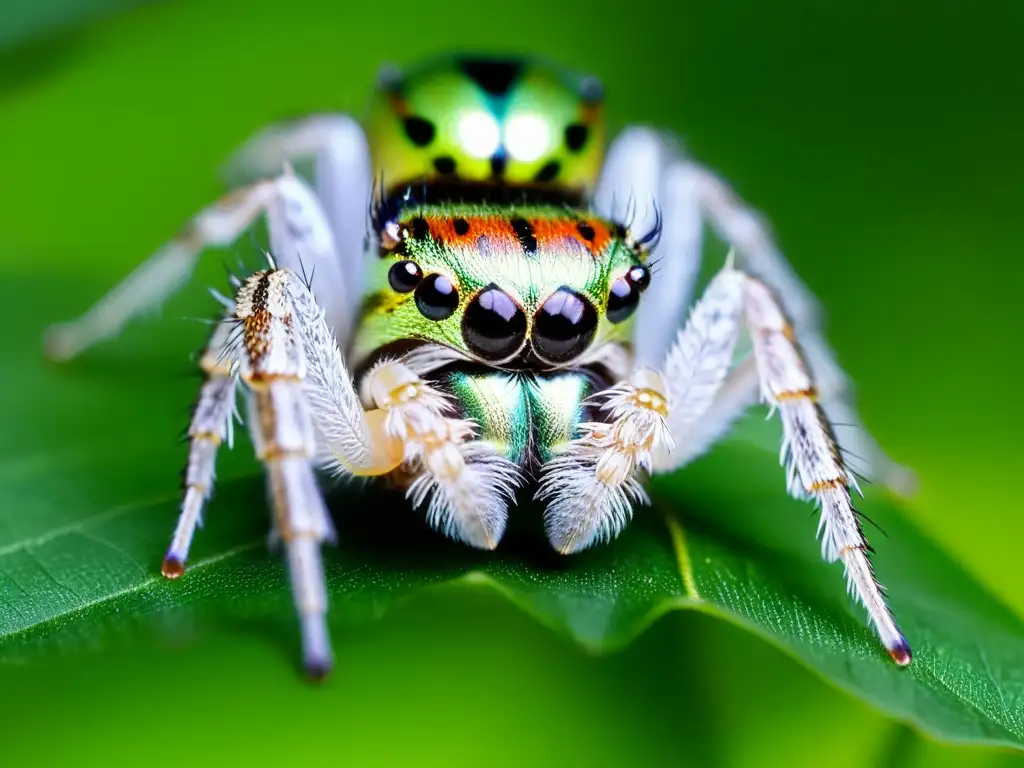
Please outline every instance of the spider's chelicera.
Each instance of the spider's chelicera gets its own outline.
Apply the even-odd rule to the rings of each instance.
[[[648,474],[676,471],[706,451],[759,396],[781,414],[789,492],[819,504],[824,557],[843,562],[851,591],[865,606],[884,647],[901,666],[912,657],[872,571],[868,545],[850,496],[857,484],[843,457],[832,424],[852,425],[842,447],[868,464],[860,469],[896,486],[905,477],[859,425],[843,376],[823,337],[814,299],[793,273],[756,216],[713,173],[682,154],[668,135],[647,128],[628,128],[605,150],[599,85],[526,60],[444,59],[383,80],[366,126],[342,115],[320,115],[260,132],[240,151],[232,168],[255,180],[199,214],[184,235],[168,244],[80,320],[54,328],[47,339],[51,356],[66,359],[119,330],[128,319],[159,302],[186,279],[203,248],[231,244],[261,216],[266,216],[272,257],[268,268],[239,281],[201,361],[206,377],[191,425],[185,499],[162,572],[180,577],[205,502],[212,491],[216,450],[230,436],[237,391],[242,391],[257,452],[266,467],[277,538],[284,542],[301,628],[305,666],[316,677],[331,668],[320,545],[333,534],[315,473],[405,478],[409,500],[446,534],[487,550],[499,544],[517,488],[530,485],[543,508],[551,546],[566,555],[614,537],[647,497],[641,480]],[[733,247],[733,255],[694,302],[704,219]],[[316,159],[312,184],[292,172],[289,160]],[[740,358],[740,337],[749,337],[752,352]]]

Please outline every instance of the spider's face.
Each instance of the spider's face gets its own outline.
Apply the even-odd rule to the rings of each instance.
[[[355,343],[356,360],[384,346],[409,339],[434,341],[458,351],[467,358],[488,365],[544,369],[571,365],[597,346],[629,340],[630,321],[650,278],[644,250],[632,244],[625,230],[602,220],[567,215],[563,209],[542,207],[510,209],[479,206],[427,206],[405,212],[400,220],[386,225],[381,244],[381,260],[368,287]]]

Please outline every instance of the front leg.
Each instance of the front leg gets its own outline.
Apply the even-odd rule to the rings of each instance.
[[[903,495],[913,492],[916,484],[913,473],[889,459],[861,422],[854,404],[852,387],[825,339],[823,313],[816,298],[799,278],[776,245],[763,217],[744,202],[725,182],[708,169],[687,157],[667,134],[635,126],[628,129],[612,144],[594,201],[603,214],[620,219],[629,212],[637,231],[651,226],[660,207],[663,224],[662,235],[651,256],[658,265],[659,279],[650,286],[638,311],[636,350],[640,363],[656,366],[672,344],[674,323],[689,303],[702,259],[702,228],[706,220],[723,241],[735,249],[738,266],[766,283],[778,297],[799,334],[809,369],[818,384],[820,402],[833,424],[840,425],[843,449],[859,458],[861,474],[876,478]],[[747,376],[736,380],[731,399],[719,403],[719,424],[728,425],[757,393],[756,377]],[[716,435],[709,431],[704,439],[712,440]]]
[[[871,550],[851,495],[851,488],[858,490],[855,477],[845,464],[826,413],[818,402],[816,385],[795,343],[793,329],[767,286],[755,279],[748,279],[745,294],[745,315],[753,340],[763,399],[780,412],[783,426],[783,458],[787,466],[788,488],[792,495],[817,502],[821,511],[819,534],[822,539],[822,554],[827,561],[843,561],[850,591],[865,606],[883,644],[894,661],[903,667],[911,662],[911,651],[888,606],[884,590],[876,580],[870,557]]]
[[[852,502],[853,476],[844,463],[824,412],[816,400],[815,385],[797,349],[793,331],[767,286],[728,265],[714,278],[666,357],[664,376],[641,368],[629,381],[598,394],[610,418],[610,424],[583,424],[581,437],[571,443],[562,455],[545,465],[539,497],[549,501],[546,519],[550,538],[559,552],[573,552],[615,535],[627,522],[633,505],[647,500],[636,478],[637,472],[672,471],[676,455],[688,455],[685,444],[676,452],[676,440],[689,434],[700,434],[710,413],[718,419],[722,394],[730,391],[728,374],[742,323],[754,339],[754,366],[744,362],[739,369],[744,380],[755,371],[765,400],[781,412],[789,491],[796,496],[816,501],[821,509],[819,532],[826,561],[842,560],[851,592],[864,604],[885,648],[898,665],[910,664],[911,650],[897,625],[874,574],[869,555],[871,550]]]
[[[552,545],[562,553],[574,552],[615,536],[630,519],[634,504],[649,502],[636,474],[650,472],[663,464],[677,447],[673,435],[693,423],[708,406],[730,366],[740,322],[743,277],[729,267],[715,276],[665,360],[663,375],[650,368],[639,368],[629,380],[592,397],[610,423],[592,422],[581,425],[582,436],[568,444],[559,456],[546,464],[537,498],[548,501],[545,521]]]

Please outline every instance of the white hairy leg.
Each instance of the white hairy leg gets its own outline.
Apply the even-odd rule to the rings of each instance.
[[[548,501],[545,519],[549,537],[557,550],[567,554],[615,536],[629,520],[634,503],[647,503],[647,498],[636,476],[639,470],[649,473],[667,464],[676,451],[675,432],[683,433],[707,409],[731,364],[732,354],[740,323],[743,277],[728,266],[711,281],[670,351],[663,367],[664,375],[647,368],[639,368],[629,380],[597,394],[593,399],[608,415],[610,423],[583,423],[580,428],[582,435],[544,466],[537,498]]]
[[[779,297],[799,336],[809,366],[819,386],[821,404],[842,435],[842,449],[862,462],[857,469],[864,475],[877,478],[901,494],[912,493],[916,484],[912,472],[889,459],[862,424],[852,401],[852,388],[823,336],[820,305],[778,250],[761,215],[745,204],[719,177],[683,155],[669,135],[638,126],[626,129],[611,147],[595,197],[596,208],[614,218],[632,217],[635,231],[653,225],[656,207],[662,210],[663,234],[651,257],[657,273],[638,311],[636,343],[638,363],[654,366],[672,343],[672,323],[689,303],[701,260],[701,226],[706,219],[726,243],[735,248],[740,268],[764,280]],[[733,401],[740,410],[757,391],[753,379],[746,377],[749,389],[745,395],[735,388]],[[719,408],[719,424],[728,424],[740,413]]]
[[[45,340],[46,353],[54,359],[67,360],[99,342],[118,334],[128,321],[145,311],[157,308],[189,278],[202,250],[210,246],[229,246],[262,215],[266,215],[272,249],[280,265],[315,273],[314,282],[330,309],[332,322],[337,318],[346,322],[350,312],[340,291],[341,277],[337,270],[336,250],[332,233],[314,193],[305,182],[287,170],[274,179],[262,181],[234,191],[196,216],[181,235],[160,249],[78,319],[48,328]]]
[[[821,509],[819,531],[826,560],[843,560],[850,591],[864,604],[885,648],[899,665],[910,663],[910,650],[889,609],[882,589],[875,579],[869,557],[870,549],[849,493],[856,481],[843,462],[826,416],[817,403],[814,382],[796,347],[793,331],[766,285],[734,268],[731,262],[713,278],[664,360],[663,375],[647,369],[637,370],[629,380],[595,396],[611,419],[609,424],[591,423],[581,424],[582,435],[544,467],[538,498],[549,501],[546,516],[549,537],[560,552],[573,552],[615,535],[629,519],[632,504],[647,501],[634,474],[671,471],[692,457],[693,450],[680,441],[696,436],[700,451],[747,398],[747,383],[754,372],[764,399],[782,414],[783,458],[787,465],[788,491],[801,498],[816,500]],[[753,367],[746,361],[727,378],[744,321],[754,343]]]
[[[815,382],[794,341],[794,331],[768,287],[757,279],[747,278],[744,292],[744,313],[753,341],[763,399],[780,412],[783,428],[782,460],[787,465],[788,491],[795,496],[815,501],[821,509],[819,528],[823,557],[829,561],[841,560],[844,564],[849,590],[865,607],[885,648],[896,663],[902,666],[911,663],[911,651],[888,606],[884,591],[875,578],[869,554],[871,550],[852,500],[851,488],[856,489],[856,480],[845,464],[826,414],[818,403]]]
[[[233,441],[233,419],[236,415],[236,384],[234,350],[230,337],[233,327],[228,319],[217,324],[199,364],[206,378],[201,390],[188,431],[190,446],[184,481],[185,493],[175,531],[162,565],[162,572],[165,577],[173,579],[182,575],[196,527],[201,526],[203,509],[213,490],[216,456],[220,446],[226,441],[230,449]]]
[[[720,433],[748,399],[747,392],[751,379],[759,385],[762,398],[781,414],[783,427],[783,460],[786,465],[789,492],[800,498],[816,501],[821,510],[819,529],[825,560],[843,560],[850,591],[864,604],[882,642],[894,660],[902,666],[910,662],[910,650],[889,609],[882,589],[875,579],[869,557],[870,548],[853,505],[851,487],[856,488],[856,481],[844,462],[826,415],[817,403],[816,385],[796,346],[795,333],[769,289],[762,282],[727,266],[712,282],[668,356],[665,364],[668,408],[667,423],[679,449],[655,457],[656,472],[674,471],[707,448],[708,441]],[[726,378],[742,319],[755,346],[753,355]],[[686,443],[689,438],[696,442],[695,447]]]
[[[384,431],[385,413],[364,414],[321,309],[303,281],[289,269],[259,271],[244,282],[230,307],[232,319],[217,326],[202,362],[207,376],[190,430],[191,442],[184,503],[162,571],[167,578],[177,578],[183,573],[191,539],[212,486],[216,449],[225,438],[230,439],[236,380],[243,381],[255,449],[267,470],[268,491],[274,513],[273,540],[284,542],[295,603],[300,620],[304,663],[311,677],[320,678],[331,668],[331,651],[326,625],[327,600],[319,547],[334,535],[314,472],[319,447],[323,444],[337,464],[354,473],[373,475],[392,471],[402,460],[403,446]]]
[[[364,398],[386,413],[385,431],[404,445],[404,464],[416,478],[406,493],[417,509],[425,505],[428,522],[449,536],[481,549],[493,549],[503,535],[507,520],[507,508],[521,479],[518,467],[501,455],[489,443],[472,439],[477,426],[473,422],[442,415],[450,409],[448,398],[426,383],[408,366],[401,362],[385,360],[375,365],[364,378]]]
[[[657,367],[672,343],[686,307],[690,305],[702,258],[702,216],[696,195],[688,188],[689,178],[672,171],[680,154],[672,138],[664,133],[641,127],[629,127],[611,143],[594,197],[595,209],[611,220],[629,223],[631,232],[643,234],[656,225],[661,210],[661,236],[650,254],[655,274],[637,311],[634,353],[638,365]]]
[[[236,370],[244,384],[249,408],[249,425],[257,455],[266,467],[268,490],[274,517],[274,539],[284,543],[295,603],[300,620],[304,665],[311,677],[321,678],[330,670],[332,659],[326,624],[327,601],[319,545],[333,537],[333,529],[313,472],[317,446],[313,412],[303,390],[308,368],[297,319],[289,295],[292,272],[281,270],[255,273],[242,287],[237,297],[235,315],[241,330]]]
[[[364,266],[364,242],[367,232],[367,217],[372,191],[372,176],[368,145],[362,128],[354,118],[344,114],[313,115],[294,121],[266,127],[254,135],[230,158],[221,174],[233,185],[278,174],[293,161],[297,162],[311,158],[315,160],[314,181],[317,195],[332,230],[337,251],[336,261],[327,266],[341,276],[337,296],[350,313],[344,317],[330,315],[340,342],[344,344],[358,304]],[[323,283],[313,282],[317,296],[325,296]],[[296,268],[277,257],[280,265]]]

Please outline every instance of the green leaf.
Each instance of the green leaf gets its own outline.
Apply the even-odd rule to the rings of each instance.
[[[615,543],[566,559],[550,554],[536,528],[540,511],[526,502],[516,510],[513,528],[498,553],[482,553],[454,544],[428,530],[400,497],[380,491],[333,490],[330,501],[339,525],[340,545],[326,553],[335,631],[376,619],[415,590],[455,578],[493,587],[551,628],[597,653],[621,648],[660,614],[679,607],[700,610],[749,628],[786,650],[831,682],[943,739],[1021,746],[1024,741],[1023,623],[904,520],[895,507],[872,492],[864,509],[889,535],[874,531],[879,577],[890,589],[894,610],[914,648],[915,660],[907,670],[892,665],[844,590],[841,568],[821,562],[810,507],[786,498],[775,454],[750,444],[770,440],[773,427],[753,419],[741,427],[748,440],[735,439],[687,471],[655,483],[656,509],[643,511]],[[223,458],[219,491],[195,545],[191,569],[180,582],[164,582],[157,567],[176,515],[176,473],[185,453],[168,438],[185,422],[185,410],[198,382],[182,375],[188,347],[181,340],[182,321],[152,321],[79,363],[64,367],[43,364],[36,345],[39,331],[68,298],[97,294],[99,287],[28,278],[14,282],[14,310],[34,332],[14,343],[10,390],[13,401],[0,468],[0,589],[9,596],[0,609],[0,655],[8,662],[126,641],[140,630],[179,639],[215,621],[242,620],[282,637],[281,663],[296,656],[292,609],[281,562],[265,551],[266,512],[262,484],[244,441]],[[51,424],[63,425],[57,441],[47,428]],[[193,297],[190,313],[203,311]]]

